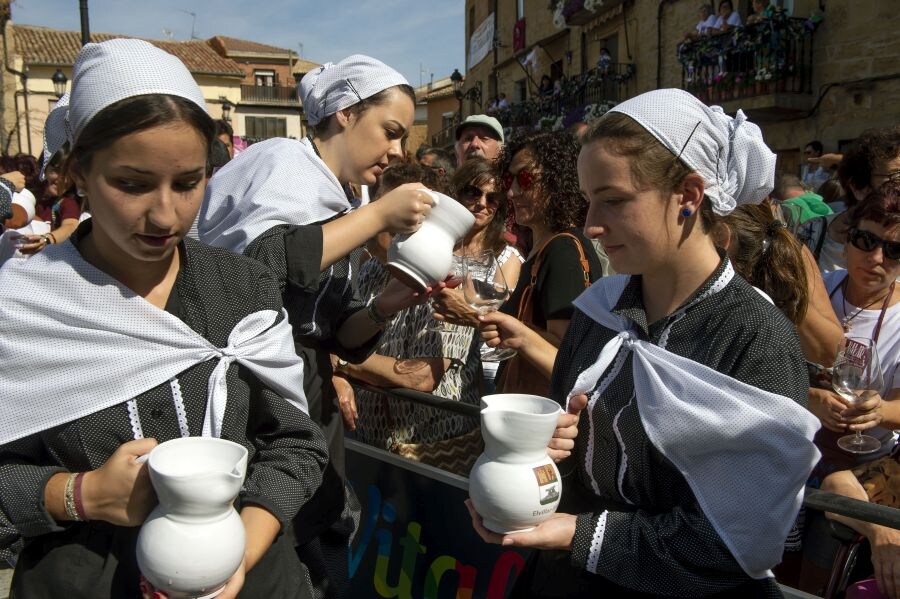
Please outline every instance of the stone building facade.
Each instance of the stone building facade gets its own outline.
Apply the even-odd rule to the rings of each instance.
[[[558,2],[523,0],[465,0],[465,17],[467,62],[466,89],[480,81],[487,101],[502,92],[513,104],[535,98],[542,76],[576,78],[596,67],[601,46],[606,48],[614,65],[628,65],[628,75],[606,93],[615,102],[660,87],[690,87],[689,74],[678,57],[677,46],[698,21],[697,0],[562,0]],[[720,105],[732,115],[740,107],[761,126],[768,144],[779,154],[779,168],[787,173],[798,170],[804,145],[812,140],[821,140],[827,151],[837,151],[866,128],[896,125],[900,120],[900,106],[894,100],[900,91],[900,8],[893,0],[778,0],[799,30],[808,25],[807,47],[785,50],[801,71],[785,78],[789,81],[755,88],[739,81],[741,89],[702,99]],[[472,64],[472,51],[485,52],[476,35],[487,19],[493,19],[493,40],[485,57]],[[745,21],[750,9],[750,0],[739,0],[733,3]],[[465,115],[477,110],[478,106],[464,106]],[[723,59],[721,72],[734,64]]]

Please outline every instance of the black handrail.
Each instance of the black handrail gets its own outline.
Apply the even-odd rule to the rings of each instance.
[[[810,487],[805,488],[804,506],[817,511],[828,512],[900,530],[900,509],[893,508],[855,499],[837,494]],[[475,418],[480,418],[480,407],[444,398],[428,393],[402,388],[382,388],[373,386],[354,380],[352,386],[397,399],[410,401],[437,409],[449,411]]]
[[[397,399],[406,400],[438,409],[449,411],[475,418],[480,418],[481,407],[443,398],[432,394],[404,388],[383,388],[373,386],[354,380],[352,386]]]

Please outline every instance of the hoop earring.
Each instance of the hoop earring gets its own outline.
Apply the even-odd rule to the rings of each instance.
[[[681,216],[684,218],[688,218],[692,215],[692,211],[688,208],[683,208],[681,212]]]
[[[80,188],[76,190],[76,196],[80,198],[82,198],[86,197],[86,192]]]

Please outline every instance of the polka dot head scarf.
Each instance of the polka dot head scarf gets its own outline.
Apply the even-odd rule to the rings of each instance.
[[[642,94],[618,104],[610,111],[625,114],[636,121],[690,168],[703,176],[706,187],[705,194],[711,201],[714,212],[720,215],[728,214],[741,204],[761,203],[774,187],[776,155],[765,145],[760,128],[749,122],[741,109],[733,119],[718,106],[708,106],[686,91],[675,89],[661,89]]]
[[[314,126],[333,114],[360,102],[388,88],[400,85],[409,85],[405,77],[390,67],[376,59],[358,54],[347,57],[337,63],[327,63],[305,75],[299,85],[299,95],[310,125]]]
[[[113,39],[102,43],[89,43],[81,49],[73,67],[73,79],[68,116],[68,138],[73,144],[89,123],[101,110],[123,99],[142,95],[159,94],[178,96],[186,99],[207,110],[201,90],[184,64],[176,57],[143,40],[131,39]]]

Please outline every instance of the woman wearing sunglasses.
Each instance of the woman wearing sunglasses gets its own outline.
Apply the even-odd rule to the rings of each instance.
[[[823,489],[866,501],[871,499],[859,480],[875,482],[870,477],[888,461],[896,463],[898,446],[891,429],[900,428],[900,385],[900,290],[896,289],[900,270],[900,182],[888,181],[870,194],[849,212],[846,251],[847,269],[825,273],[824,280],[835,312],[849,335],[874,339],[884,378],[884,387],[851,409],[837,394],[825,389],[810,389],[811,405],[816,396],[831,410],[823,416],[819,414],[824,427],[816,436],[816,442],[823,454],[822,460],[814,474],[813,483],[820,482]],[[893,599],[900,596],[900,531],[835,515],[835,518],[866,536],[870,540],[875,577],[882,592]],[[820,521],[810,519],[806,554],[811,563],[804,565],[805,578],[810,582],[818,576],[824,580],[837,544]],[[837,447],[836,441],[840,436],[859,431],[882,441],[881,450],[861,455],[848,454]],[[896,501],[892,504],[873,493],[872,499],[898,508]]]

